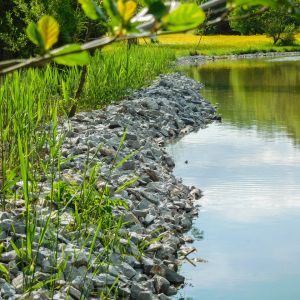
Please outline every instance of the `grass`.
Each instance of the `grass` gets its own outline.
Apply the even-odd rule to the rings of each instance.
[[[272,39],[263,35],[247,36],[216,35],[210,36],[202,36],[191,34],[173,34],[171,35],[163,35],[158,38],[161,46],[170,49],[170,51],[175,51],[177,56],[189,55],[191,53],[195,53],[203,55],[214,55],[218,56],[221,55],[240,54],[262,52],[279,52],[300,51],[300,35],[297,35],[297,40],[295,45],[291,46],[274,46],[272,43]],[[142,39],[140,43],[146,43]],[[145,41],[149,43],[149,39]]]
[[[80,109],[93,109],[98,108],[125,97],[134,89],[140,88],[148,84],[159,74],[168,72],[170,69],[170,64],[175,58],[175,52],[162,47],[156,47],[155,45],[139,46],[133,46],[129,49],[122,43],[103,52],[99,52],[95,55],[89,68],[85,88],[82,96],[80,100]]]
[[[33,69],[17,72],[0,79],[0,199],[1,211],[13,210],[15,201],[23,199],[23,216],[21,220],[25,230],[25,235],[22,239],[12,230],[13,237],[9,247],[15,250],[18,258],[18,268],[23,274],[23,292],[29,294],[34,290],[46,285],[54,292],[55,282],[60,279],[68,266],[69,257],[60,255],[58,250],[59,236],[64,233],[70,236],[70,240],[77,240],[83,250],[89,251],[88,269],[92,268],[95,275],[102,268],[102,264],[109,262],[109,256],[113,249],[125,252],[120,242],[119,232],[123,225],[122,220],[113,214],[114,206],[128,207],[123,200],[111,198],[108,179],[99,178],[101,163],[92,161],[94,156],[87,153],[85,165],[80,175],[84,180],[80,183],[66,182],[63,178],[61,170],[64,163],[73,157],[64,158],[60,152],[66,133],[57,129],[65,117],[73,103],[81,72],[81,68],[60,68],[50,65],[43,69]],[[120,44],[113,48],[95,54],[88,69],[85,87],[79,100],[79,109],[86,110],[99,108],[128,95],[134,89],[140,88],[154,79],[157,75],[170,69],[170,63],[175,57],[174,52],[153,46],[135,47],[128,49],[126,45]],[[39,250],[47,245],[51,252],[52,275],[46,280],[40,280],[36,275]],[[119,155],[126,135],[121,138],[120,146],[107,177],[109,178],[116,168],[120,167],[132,154],[120,159]],[[61,219],[66,211],[71,211],[73,221],[67,226],[62,225]],[[9,280],[9,266],[0,262],[0,276],[5,277]],[[48,214],[40,216],[41,197],[46,208],[51,208]],[[100,242],[105,250],[95,257],[94,246]],[[135,182],[131,180],[118,188],[119,193]],[[48,194],[44,197],[43,188],[44,182],[50,188]],[[0,243],[0,253],[7,250],[5,243]],[[96,183],[104,180],[105,183],[100,190]],[[113,290],[108,290],[107,294],[112,294]],[[21,188],[17,187],[21,181]],[[0,226],[0,232],[4,229]]]

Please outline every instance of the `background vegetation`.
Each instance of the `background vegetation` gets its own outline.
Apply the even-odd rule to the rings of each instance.
[[[256,7],[252,8],[245,9],[242,7],[236,10],[231,14],[232,20],[230,23],[231,28],[236,31],[243,35],[264,34],[272,38],[274,44],[288,45],[292,45],[295,41],[295,35],[299,30],[299,19],[292,15],[288,9],[283,6],[278,8],[269,10],[263,13],[259,13],[260,9]],[[239,19],[244,15],[249,13],[254,15],[249,18],[243,19]]]

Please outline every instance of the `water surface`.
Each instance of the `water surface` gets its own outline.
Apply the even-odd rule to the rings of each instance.
[[[200,202],[202,206],[199,217],[195,222],[191,233],[203,231],[203,238],[193,243],[197,250],[195,257],[200,257],[208,261],[194,267],[188,263],[183,265],[181,273],[187,277],[189,283],[181,292],[181,296],[191,299],[212,300],[300,300],[300,112],[300,62],[294,59],[250,60],[218,62],[184,70],[191,76],[205,84],[202,94],[213,103],[217,104],[224,121],[220,124],[212,124],[206,129],[189,135],[176,144],[169,147],[169,151],[176,160],[175,174],[183,179],[186,184],[201,187],[205,194]]]

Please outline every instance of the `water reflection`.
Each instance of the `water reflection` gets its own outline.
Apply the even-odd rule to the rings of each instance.
[[[214,103],[218,102],[222,108],[223,120],[240,127],[250,127],[255,125],[258,131],[267,136],[271,137],[279,131],[286,131],[291,138],[298,144],[300,143],[300,65],[300,61],[290,61],[285,58],[280,58],[281,61],[275,62],[264,60],[245,60],[228,63],[223,61],[198,67],[190,68],[186,70],[188,74],[206,84],[204,95]]]
[[[300,300],[299,282],[300,278],[300,146],[300,112],[299,63],[286,61],[261,61],[221,62],[187,70],[189,74],[205,83],[205,96],[214,103],[218,102],[223,118],[223,124],[213,124],[206,129],[189,135],[168,150],[176,160],[175,174],[183,179],[186,184],[199,186],[204,192],[204,196],[201,200],[201,213],[194,226],[201,234],[202,239],[196,239],[194,246],[199,250],[196,256],[209,261],[196,267],[186,264],[182,267],[182,272],[189,280],[189,285],[180,293],[186,298],[197,300]],[[189,164],[184,164],[188,158]]]

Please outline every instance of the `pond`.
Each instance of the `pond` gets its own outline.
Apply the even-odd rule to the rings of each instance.
[[[200,187],[205,195],[200,201],[200,213],[189,235],[195,235],[196,254],[190,256],[191,259],[198,257],[206,261],[195,265],[185,262],[180,271],[187,279],[187,283],[177,298],[209,300],[300,300],[300,109],[300,58],[290,58],[255,60],[221,61],[188,68],[184,70],[188,75],[205,84],[201,92],[204,97],[219,107],[218,111],[222,116],[222,123],[211,124],[208,128],[189,135],[167,149],[176,161],[175,175],[182,178],[185,184]]]

